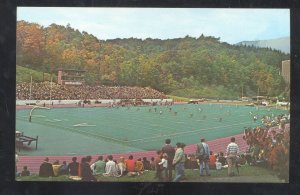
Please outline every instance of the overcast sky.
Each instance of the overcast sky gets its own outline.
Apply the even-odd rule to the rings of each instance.
[[[164,39],[181,38],[187,35],[194,37],[199,37],[202,33],[206,36],[220,37],[221,41],[233,44],[243,41],[262,40],[290,36],[290,14],[289,9],[214,9],[192,8],[73,8],[17,7],[17,20],[24,20],[30,22],[34,22],[46,27],[53,23],[66,26],[69,23],[72,28],[87,32],[94,35],[102,40],[120,38],[155,38]]]

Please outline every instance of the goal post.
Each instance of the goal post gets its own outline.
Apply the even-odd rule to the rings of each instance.
[[[50,110],[50,108],[48,107],[34,106],[33,105],[33,109],[32,107],[29,113],[29,122],[31,122],[32,118],[32,114],[34,110],[38,108],[39,109],[45,109]]]

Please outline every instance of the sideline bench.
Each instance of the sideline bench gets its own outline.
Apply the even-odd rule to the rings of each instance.
[[[26,144],[28,145],[32,144],[30,143],[35,141],[36,143],[36,149],[37,151],[38,137],[37,135],[36,138],[31,137],[27,136],[25,136],[22,132],[16,131],[16,146],[20,152],[21,147],[23,147],[24,143],[28,143]]]

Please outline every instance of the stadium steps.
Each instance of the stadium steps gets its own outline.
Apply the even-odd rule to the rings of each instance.
[[[19,156],[19,161],[17,164],[17,168],[18,172],[22,172],[23,166],[27,166],[29,171],[32,173],[37,173],[39,172],[39,168],[41,164],[44,160],[47,157],[49,158],[49,162],[52,163],[56,160],[60,160],[59,161],[61,165],[64,160],[68,163],[72,161],[71,160],[73,156],[23,156]],[[225,152],[227,146],[230,141],[231,135],[230,137],[220,138],[215,140],[207,141],[210,147],[210,150],[214,152],[215,153],[222,152],[220,151]],[[156,155],[156,151],[147,151],[143,152],[135,152],[128,154],[112,154],[114,158],[114,159],[118,160],[121,156],[127,159],[130,154],[133,155],[134,159],[146,157],[149,160]],[[239,146],[240,147],[240,151],[246,151],[247,147],[247,146],[246,142],[242,139],[243,134],[233,136],[236,138],[236,142]],[[194,154],[196,149],[196,144],[192,144],[194,145],[189,145],[185,147],[185,152],[187,155],[190,154]],[[92,157],[92,162],[93,162],[97,159],[99,155],[101,155],[105,158],[106,158],[108,154],[100,154],[98,155],[91,155]],[[81,158],[87,155],[77,155],[78,162],[80,162]]]

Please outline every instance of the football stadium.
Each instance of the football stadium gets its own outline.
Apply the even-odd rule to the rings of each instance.
[[[61,12],[55,13],[58,9],[26,8],[19,7],[16,28],[16,126],[15,130],[16,181],[154,181],[164,182],[191,181],[208,181],[204,178],[216,178],[218,182],[229,181],[245,182],[234,176],[255,176],[251,181],[269,182],[269,175],[276,177],[278,182],[289,182],[290,120],[290,53],[270,46],[279,44],[289,49],[290,38],[271,39],[265,43],[277,42],[266,46],[264,44],[250,45],[257,43],[247,36],[229,43],[225,38],[229,34],[231,39],[239,37],[232,33],[244,34],[239,29],[247,29],[244,25],[249,21],[233,22],[231,28],[223,26],[227,21],[217,24],[227,14],[244,14],[258,18],[256,22],[266,18],[257,16],[259,12],[266,17],[265,9],[258,10],[253,14],[249,10],[223,9],[210,10],[192,9],[146,9],[124,8],[125,12],[111,8],[78,8],[74,9],[62,8]],[[64,17],[68,15],[68,24],[63,26],[60,19],[54,19],[50,25],[23,16],[32,14],[38,18],[55,16]],[[85,14],[80,24],[98,21],[89,25],[79,25],[84,29],[76,29],[76,21],[71,18],[81,18],[80,14]],[[289,24],[289,9],[279,18]],[[131,21],[127,25],[134,23],[135,27],[116,25],[118,21]],[[216,29],[216,33],[205,35],[203,29]],[[147,21],[136,21],[146,13],[150,15]],[[202,26],[201,21],[207,20],[218,17],[207,25]],[[150,34],[139,32],[145,24]],[[121,32],[108,39],[104,34],[114,34],[116,32]],[[280,27],[270,25],[270,33]],[[166,36],[158,37],[160,27]],[[126,29],[126,37],[122,36],[122,29]],[[233,21],[237,18],[251,18],[236,15]],[[265,25],[277,20],[273,19],[264,23]],[[219,34],[228,29],[226,36]],[[115,30],[106,33],[113,25]],[[281,27],[285,30],[291,28]]]

